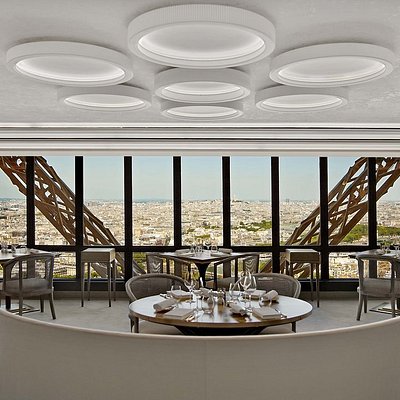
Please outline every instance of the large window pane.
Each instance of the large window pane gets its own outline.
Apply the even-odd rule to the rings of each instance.
[[[26,196],[22,194],[17,185],[12,182],[11,178],[16,179],[19,183],[22,189],[25,185],[22,180],[18,176],[25,177],[25,161],[23,157],[1,157],[0,162],[1,171],[0,174],[0,240],[8,244],[26,244]]]
[[[67,252],[69,253],[62,253],[57,257],[55,258],[54,267],[54,279],[61,279],[76,278],[76,257],[75,253]]]
[[[85,157],[84,166],[84,204],[95,218],[88,214],[85,220],[85,244],[124,244],[124,184],[123,157]]]
[[[377,195],[378,199],[377,204],[377,217],[378,241],[390,244],[400,244],[400,183],[399,179],[400,173],[400,158],[379,158],[377,161]]]
[[[220,157],[182,157],[182,230],[183,236],[182,241],[184,245],[189,245],[198,241],[204,241],[208,240],[220,246],[223,242],[222,229],[222,179],[221,164],[222,162]]]
[[[73,245],[75,242],[75,204],[74,171],[74,157],[36,157],[35,162],[35,243],[39,245]]]
[[[133,241],[134,245],[173,245],[173,178],[172,157],[134,157],[133,162]]]
[[[281,244],[300,245],[319,244],[319,222],[320,218],[319,205],[319,159],[315,157],[282,157],[280,160],[280,238]]]
[[[328,180],[329,194],[329,243],[332,245],[363,245],[368,244],[368,179],[367,158],[331,157],[328,162],[329,170]]]
[[[272,241],[271,205],[270,170],[271,161],[269,157],[231,157],[231,235],[232,245],[254,245],[258,246],[271,245]]]

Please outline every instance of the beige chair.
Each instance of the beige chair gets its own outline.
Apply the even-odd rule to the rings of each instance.
[[[230,284],[235,282],[235,274],[237,271],[232,271],[232,263],[235,262],[234,269],[239,270],[241,264],[243,272],[249,272],[253,274],[257,273],[259,269],[259,263],[260,255],[257,253],[251,254],[250,253],[243,257],[239,258],[235,256],[230,257],[221,261],[216,262],[213,264],[214,272],[214,278],[212,286],[213,286],[214,290],[221,289],[228,289]],[[218,279],[218,270],[221,265],[222,267],[222,278]],[[209,287],[212,285],[208,284],[207,286]]]
[[[386,298],[390,299],[392,315],[392,317],[396,317],[396,298],[398,302],[400,298],[400,261],[392,257],[388,257],[384,255],[375,255],[358,253],[356,256],[358,262],[359,284],[357,290],[359,294],[359,300],[356,319],[360,320],[363,303],[364,305],[364,313],[367,313],[367,306],[368,296]],[[391,266],[390,278],[369,277],[369,274],[365,274],[365,265],[364,261],[375,262],[380,261],[389,262]]]
[[[40,297],[40,308],[42,313],[44,310],[44,297],[49,300],[53,320],[56,319],[53,297],[53,281],[54,259],[54,254],[49,253],[47,254],[33,254],[16,257],[8,262],[3,264],[3,281],[0,285],[0,294],[6,296],[19,299],[19,315],[22,315],[23,307],[23,299],[29,297]]]
[[[88,302],[90,299],[91,273],[91,264],[94,263],[105,264],[107,269],[106,270],[108,293],[109,307],[111,307],[111,280],[113,285],[114,302],[116,299],[116,282],[117,266],[114,248],[89,248],[81,251],[81,306],[84,307],[84,284],[85,268],[85,264],[87,264],[87,280]]]
[[[147,273],[163,273],[164,271],[164,258],[160,257],[158,253],[146,253],[146,265]]]
[[[253,275],[256,279],[257,289],[268,291],[272,290],[276,290],[280,295],[287,296],[295,298],[299,297],[301,290],[301,285],[299,281],[292,277],[288,275],[276,273],[258,273]]]
[[[313,302],[314,296],[314,279],[313,275],[315,270],[316,277],[315,282],[316,287],[315,287],[317,302],[317,307],[319,307],[320,299],[320,254],[318,251],[311,249],[294,248],[290,249],[286,249],[285,256],[285,267],[287,275],[294,276],[294,264],[310,264],[310,287],[311,299]]]
[[[176,284],[180,285],[182,290],[187,291],[187,289],[182,278],[174,275],[166,274],[156,274],[150,273],[133,277],[128,280],[125,285],[127,295],[128,295],[130,302],[136,301],[136,300],[141,298],[165,293],[170,290],[172,285]],[[140,331],[144,333],[152,333],[175,334],[180,333],[175,327],[171,326],[156,324],[142,320]],[[130,312],[129,315],[132,330],[135,318]],[[142,324],[146,326],[142,328]]]

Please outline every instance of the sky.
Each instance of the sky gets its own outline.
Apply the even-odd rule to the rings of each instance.
[[[172,200],[172,157],[164,156],[141,156],[133,158],[133,195],[135,201],[150,200]],[[182,200],[205,200],[222,198],[221,157],[207,157],[187,156],[182,158]],[[97,200],[123,200],[123,157],[115,157],[97,156],[99,157],[84,157],[84,201]],[[231,194],[235,200],[258,200],[271,201],[270,169],[270,157],[231,157]],[[319,196],[318,157],[280,157],[280,197],[282,201],[288,199],[292,200],[317,201]],[[45,157],[69,187],[74,191],[74,157],[62,156]],[[333,157],[328,159],[329,171],[329,190],[343,177],[356,158],[344,157]],[[24,198],[1,170],[0,175],[0,198]],[[400,181],[385,195],[385,200],[400,200]]]

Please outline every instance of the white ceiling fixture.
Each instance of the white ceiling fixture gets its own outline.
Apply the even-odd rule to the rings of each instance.
[[[117,86],[83,88],[63,87],[58,89],[58,98],[60,102],[73,107],[89,110],[100,111],[125,111],[142,110],[151,106],[151,97],[148,91],[134,87],[119,85]]]
[[[137,17],[129,23],[128,34],[128,44],[133,53],[147,60],[160,64],[185,68],[204,68],[208,69],[229,67],[252,63],[265,57],[273,51],[275,46],[275,29],[273,25],[267,18],[247,10],[223,5],[205,4],[188,4],[161,8],[150,11]]]
[[[240,101],[221,103],[198,104],[192,103],[179,103],[165,100],[161,102],[161,111],[163,116],[176,119],[202,122],[207,121],[225,120],[240,117],[243,113],[243,105]]]
[[[243,72],[232,69],[204,70],[184,69],[174,68],[162,72],[157,75],[155,79],[155,94],[160,97],[169,100],[181,102],[196,103],[206,103],[234,101],[244,98],[250,94],[250,81],[248,75]]]
[[[260,109],[265,111],[288,112],[304,112],[329,110],[340,107],[347,104],[348,92],[347,88],[331,88],[327,89],[309,88],[301,88],[285,86],[278,86],[259,91],[256,95],[256,106]]]
[[[375,45],[360,43],[333,43],[310,46],[296,49],[280,54],[272,60],[270,78],[278,83],[292,86],[307,87],[329,87],[353,85],[367,82],[388,75],[393,69],[393,64],[395,60],[395,56],[393,52],[386,48]]]
[[[26,43],[14,46],[7,51],[6,60],[8,67],[16,72],[28,77],[47,83],[71,86],[103,86],[119,84],[130,80],[133,76],[130,59],[122,53],[99,46],[75,42],[55,41],[43,41]]]

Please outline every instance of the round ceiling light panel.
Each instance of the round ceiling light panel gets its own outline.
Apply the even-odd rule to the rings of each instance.
[[[160,97],[172,101],[192,103],[215,103],[239,100],[250,94],[250,83],[248,75],[240,71],[231,69],[205,70],[181,69],[176,68],[161,72],[155,77],[155,94]]]
[[[65,104],[74,107],[88,110],[101,111],[125,111],[142,110],[150,107],[150,94],[145,90],[129,86],[119,85],[117,86],[100,87],[90,88],[81,88],[63,87],[58,89],[58,99]]]
[[[340,107],[347,104],[348,92],[345,88],[320,89],[308,88],[300,88],[284,86],[278,86],[259,91],[256,95],[256,105],[259,109],[267,111],[284,112],[304,112],[329,110]]]
[[[101,86],[114,85],[128,81],[133,77],[130,59],[125,55],[116,51],[94,45],[74,42],[52,41],[43,41],[20,44],[9,49],[6,56],[6,61],[9,68],[25,76],[39,80],[47,83],[70,86]]]
[[[272,60],[270,78],[276,82],[290,86],[309,87],[326,87],[345,86],[363,83],[380,78],[390,73],[393,69],[393,64],[395,60],[395,54],[387,48],[369,44],[355,43],[333,43],[310,46],[293,50],[280,54]]]
[[[183,103],[168,101],[163,101],[161,104],[161,111],[163,116],[176,119],[203,122],[221,120],[225,120],[239,117],[243,115],[243,104],[239,101],[233,102],[204,104],[188,103]]]
[[[222,5],[204,4],[188,4],[161,8],[150,11],[137,17],[129,23],[128,34],[128,42],[130,50],[140,57],[156,63],[175,67],[207,69],[229,67],[251,63],[261,59],[268,55],[275,49],[275,29],[273,25],[267,18],[244,9]]]

